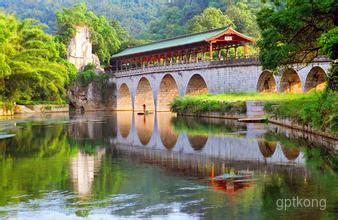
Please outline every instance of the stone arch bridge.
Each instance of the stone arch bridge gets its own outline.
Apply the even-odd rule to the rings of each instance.
[[[267,70],[263,70],[256,57],[250,56],[249,57],[236,59],[213,61],[205,61],[201,62],[159,66],[154,66],[125,70],[117,72],[111,80],[116,84],[117,90],[117,110],[128,110],[143,111],[143,105],[146,105],[147,110],[162,111],[170,111],[170,104],[176,96],[204,94],[207,93],[213,94],[231,92],[284,92],[299,93],[322,89],[325,85],[325,78],[330,66],[329,60],[324,57],[317,58],[314,62],[307,66],[303,66],[295,64],[275,74]]]
[[[144,104],[147,110],[168,111],[169,105],[176,96],[193,95],[208,93],[245,92],[289,92],[296,93],[305,92],[322,87],[325,82],[325,78],[330,62],[325,58],[318,58],[309,66],[292,65],[275,75],[268,71],[263,70],[248,44],[253,43],[253,39],[228,27],[173,38],[129,48],[111,57],[111,70],[116,72],[113,79],[117,87],[117,110],[143,110]]]

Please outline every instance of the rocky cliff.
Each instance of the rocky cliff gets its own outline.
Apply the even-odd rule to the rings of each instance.
[[[75,81],[68,91],[68,96],[70,103],[70,109],[73,109],[77,111],[91,111],[108,110],[112,110],[116,109],[116,88],[115,83],[111,82],[108,80],[103,80],[99,81],[93,81],[87,85],[83,85],[80,81]]]
[[[76,27],[76,34],[71,40],[67,48],[67,59],[76,66],[77,70],[82,70],[86,65],[91,63],[95,65],[97,69],[101,70],[99,58],[92,52],[92,46],[90,30],[87,26],[80,26]]]
[[[76,34],[71,40],[68,46],[67,51],[68,60],[75,65],[78,70],[79,71],[83,70],[84,67],[90,63],[96,66],[96,75],[99,80],[93,80],[92,82],[84,84],[81,80],[76,80],[71,86],[68,90],[68,96],[70,103],[70,109],[74,109],[78,111],[112,110],[116,108],[115,84],[110,82],[108,79],[104,79],[104,77],[100,77],[100,74],[104,74],[104,70],[100,67],[100,63],[99,59],[96,55],[92,54],[92,46],[90,30],[87,26],[77,26],[76,29]]]

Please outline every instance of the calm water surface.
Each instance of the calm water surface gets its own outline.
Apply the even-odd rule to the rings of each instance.
[[[306,135],[277,126],[264,124],[243,124],[229,120],[186,118],[180,118],[168,113],[161,113],[144,117],[127,112],[119,113],[100,113],[79,115],[55,114],[2,118],[0,122],[0,218],[29,219],[76,219],[80,218],[99,219],[255,219],[338,219],[338,190],[337,157],[330,149],[338,147],[336,142]],[[313,200],[317,199],[317,207],[286,207],[281,199],[290,199],[294,197]],[[216,177],[225,174],[228,179]]]

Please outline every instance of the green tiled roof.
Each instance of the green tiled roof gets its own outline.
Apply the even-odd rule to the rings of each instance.
[[[168,39],[151,43],[131,48],[129,48],[119,53],[112,56],[112,58],[115,58],[129,55],[147,52],[157,50],[174,47],[179,46],[205,41],[205,40],[218,35],[222,33],[228,29],[226,28],[220,28],[222,29],[218,29],[205,32],[188,35],[185,35],[170,39]]]

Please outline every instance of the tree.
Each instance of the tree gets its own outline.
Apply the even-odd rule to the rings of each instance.
[[[225,14],[231,19],[236,26],[236,30],[240,32],[248,35],[252,37],[258,38],[260,34],[260,31],[258,25],[256,21],[256,17],[252,12],[247,4],[242,2],[238,2],[240,3],[234,4],[229,6]]]
[[[262,38],[258,43],[261,51],[260,56],[261,63],[263,64],[264,68],[275,69],[279,66],[286,65],[292,63],[309,63],[322,52],[323,53],[329,55],[331,59],[337,59],[337,53],[333,52],[337,50],[337,40],[338,10],[338,2],[333,0],[309,0],[305,1],[299,0],[288,0],[284,7],[267,8],[263,9],[258,13],[257,18],[258,23],[262,31]],[[337,66],[333,62],[333,67],[329,77],[329,88],[335,89],[337,81]]]
[[[190,33],[206,31],[207,30],[229,26],[234,26],[233,22],[230,20],[228,16],[223,14],[223,12],[219,9],[211,7],[209,7],[202,12],[202,14],[194,16],[191,20],[188,21],[188,30]]]
[[[65,98],[65,89],[74,77],[76,72],[75,67],[60,56],[60,52],[65,50],[64,45],[59,43],[50,35],[46,34],[43,30],[44,26],[34,20],[29,19],[22,21],[18,21],[14,15],[0,13],[0,92],[0,98],[4,101],[10,103],[22,98],[28,99],[60,100]]]
[[[68,45],[72,37],[74,37],[76,32],[76,26],[86,25],[90,28],[91,32],[91,38],[93,46],[93,51],[99,58],[102,63],[108,64],[110,59],[111,55],[118,51],[121,43],[115,29],[110,25],[106,18],[102,16],[98,17],[92,12],[87,10],[86,4],[80,4],[72,7],[64,9],[56,14],[58,27],[57,38],[66,45]]]
[[[170,7],[164,11],[162,16],[157,20],[151,22],[150,25],[149,31],[151,34],[149,37],[152,39],[157,40],[165,38],[169,38],[184,34],[185,33],[184,24],[184,17],[183,13],[181,9],[177,7]]]

